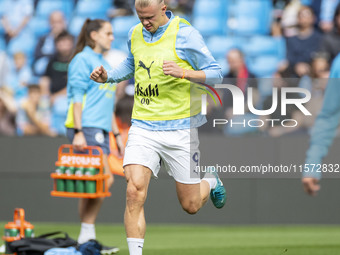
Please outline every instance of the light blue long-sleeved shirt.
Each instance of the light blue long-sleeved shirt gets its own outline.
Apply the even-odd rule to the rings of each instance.
[[[307,152],[306,164],[321,164],[323,159],[327,154],[330,146],[336,133],[340,118],[340,102],[339,98],[340,94],[340,53],[334,60],[332,66],[329,80],[326,89],[323,105],[321,111],[318,116],[312,129],[311,135],[310,146]],[[312,167],[309,167],[309,171],[304,171],[304,177],[314,177],[320,179],[322,174],[319,172],[313,171]]]
[[[222,82],[222,73],[220,67],[207,48],[203,39],[199,32],[194,28],[184,23],[180,23],[176,41],[176,53],[181,59],[187,61],[196,70],[201,70],[205,72],[207,84],[211,85]],[[192,128],[198,127],[202,125],[206,122],[206,117],[198,113],[198,115],[188,118],[176,120],[158,121],[147,121],[132,119],[132,125],[151,130],[174,130]],[[128,42],[129,53],[127,58],[118,68],[108,71],[108,81],[113,82],[119,82],[133,77],[135,69],[134,58],[131,52],[131,37],[135,26],[129,31]],[[173,20],[174,16],[171,11],[167,11],[166,14],[170,19],[167,24],[160,26],[154,34],[150,33],[143,27],[143,32],[144,40],[150,43],[158,41],[162,36],[172,20]]]
[[[337,6],[340,2],[339,0],[323,0],[321,4],[320,15],[320,20],[322,21],[331,22],[333,21],[334,13],[335,15],[335,10]]]
[[[69,65],[68,72],[67,94],[69,109],[70,112],[70,105],[77,102],[83,103],[82,118],[82,127],[90,127],[99,128],[108,131],[112,131],[112,122],[116,85],[107,83],[103,84],[100,84],[89,79],[92,70],[101,65],[105,68],[110,68],[110,65],[106,62],[101,54],[95,52],[87,45],[83,50],[74,57]],[[71,120],[67,119],[65,124],[67,125]]]

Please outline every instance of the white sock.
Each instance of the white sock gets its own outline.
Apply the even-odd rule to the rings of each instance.
[[[201,180],[204,180],[208,182],[210,186],[210,190],[215,189],[217,185],[217,181],[215,177],[212,177],[208,176],[210,177],[205,177]]]
[[[78,239],[78,243],[81,244],[82,244],[92,239],[96,239],[95,226],[94,224],[90,224],[82,222],[81,225],[80,233]]]
[[[144,242],[144,239],[132,238],[127,238],[127,241],[129,250],[129,254],[132,255],[142,255],[142,251]]]

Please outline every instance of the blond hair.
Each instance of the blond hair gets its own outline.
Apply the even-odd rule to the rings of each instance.
[[[164,0],[136,0],[135,3],[135,5],[140,7],[143,8],[147,7],[156,2],[156,3],[161,4],[163,3],[164,5]]]

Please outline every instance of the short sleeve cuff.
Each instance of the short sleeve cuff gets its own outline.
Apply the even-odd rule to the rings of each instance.
[[[73,103],[82,103],[83,102],[83,98],[84,96],[85,95],[77,94],[73,96]]]

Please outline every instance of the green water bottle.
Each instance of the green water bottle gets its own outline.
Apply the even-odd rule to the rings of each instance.
[[[29,228],[25,229],[25,235],[26,239],[28,237],[34,237],[34,231],[35,230]]]
[[[70,179],[67,179],[65,183],[66,183],[66,191],[69,192],[75,192],[75,181]],[[73,166],[66,168],[66,174],[69,176],[71,176],[75,174],[75,167],[71,167]]]
[[[9,222],[9,223],[5,225],[5,232],[4,234],[5,238],[8,237],[18,237],[19,235],[19,230],[14,222]],[[5,254],[9,254],[13,253],[9,247],[8,242],[5,242]]]
[[[8,223],[5,227],[5,237],[17,237],[19,234],[19,230],[15,224],[11,222],[12,223]]]
[[[86,193],[96,193],[96,181],[86,181],[85,188]],[[86,168],[85,173],[85,175],[89,176],[93,176],[97,174],[98,173],[98,169],[92,167],[90,168]]]
[[[25,222],[25,226],[24,224],[25,229],[24,234],[25,234],[25,238],[29,237],[31,237],[29,238],[34,237],[34,226],[28,222]]]
[[[65,180],[63,179],[57,179],[56,181],[57,191],[64,192],[65,190]],[[59,175],[66,173],[65,172],[66,167],[64,166],[58,166],[56,170],[56,173]]]
[[[19,230],[15,228],[11,229],[6,229],[5,232],[5,237],[15,237],[19,234]]]
[[[77,193],[84,193],[85,191],[85,181],[81,180],[76,180],[75,185],[75,189]],[[85,172],[85,169],[82,167],[78,167],[77,169],[76,167],[75,174],[77,176],[83,176]]]

